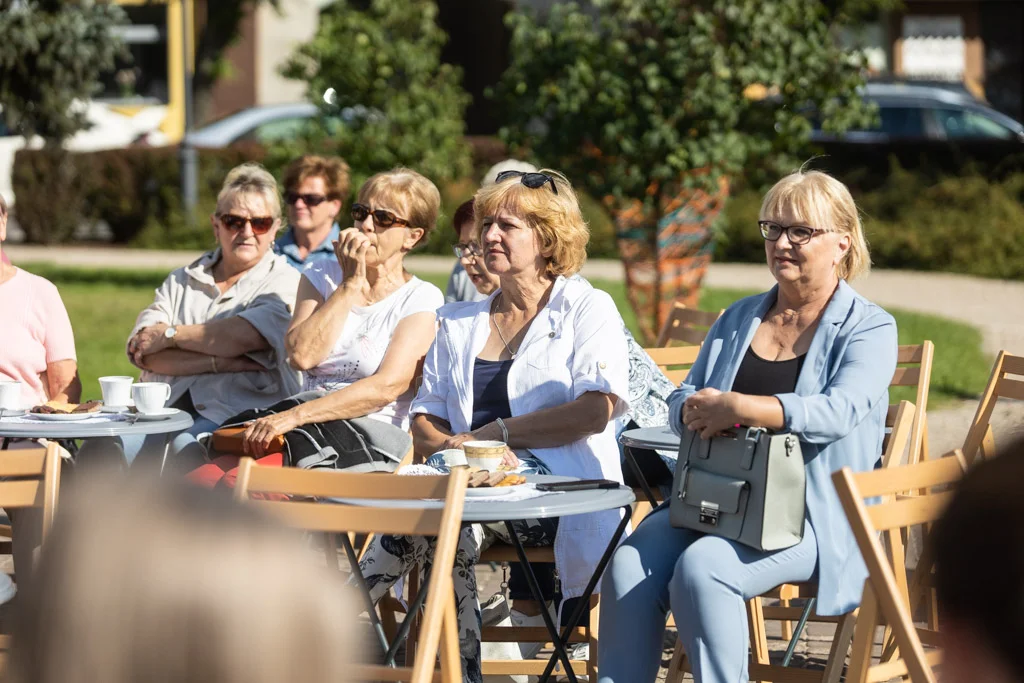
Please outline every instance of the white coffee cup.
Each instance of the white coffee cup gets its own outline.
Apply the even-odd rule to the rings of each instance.
[[[22,382],[15,380],[0,380],[0,409],[7,410],[19,410],[25,407],[22,395]]]
[[[131,394],[138,412],[144,414],[157,412],[162,410],[170,396],[171,388],[167,383],[157,382],[142,382],[133,384],[131,388]]]
[[[120,408],[128,406],[131,399],[134,378],[129,376],[105,376],[98,379],[101,388],[102,398],[104,406]]]

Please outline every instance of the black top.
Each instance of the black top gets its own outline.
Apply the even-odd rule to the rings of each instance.
[[[474,365],[473,378],[474,395],[471,430],[475,430],[492,422],[497,418],[505,419],[511,417],[511,410],[508,398],[508,374],[513,360],[499,361],[490,361],[477,358]]]
[[[763,359],[756,354],[750,346],[747,351],[739,367],[731,391],[749,395],[768,396],[793,392],[806,357],[806,353],[795,358],[781,361],[771,361]]]

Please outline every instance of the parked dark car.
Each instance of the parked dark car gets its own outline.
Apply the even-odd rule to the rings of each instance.
[[[993,179],[1024,170],[1024,125],[992,108],[966,91],[950,87],[912,83],[868,83],[864,90],[864,98],[879,105],[879,123],[868,130],[850,130],[839,136],[815,129],[811,138],[814,151],[822,155],[813,166],[844,176],[855,171],[870,184],[872,179],[882,183],[894,161],[904,168],[935,174],[958,174],[969,168]]]

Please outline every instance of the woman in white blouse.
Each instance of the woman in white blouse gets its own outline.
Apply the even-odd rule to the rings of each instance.
[[[425,360],[422,386],[412,406],[414,444],[422,457],[477,439],[504,441],[513,452],[506,456],[509,465],[517,465],[520,457],[536,460],[551,474],[622,481],[614,419],[628,409],[628,360],[622,320],[611,298],[576,275],[584,261],[589,232],[570,183],[553,171],[525,174],[514,171],[499,175],[496,183],[479,191],[475,198],[476,223],[487,269],[498,276],[501,288],[483,301],[448,304],[440,310],[438,335]],[[516,523],[517,535],[528,545],[553,544],[563,600],[580,597],[620,519],[618,510],[565,518],[550,526],[535,520]],[[504,525],[492,528],[468,527],[461,540],[454,574],[465,681],[480,682],[480,615],[473,570],[484,534],[504,534]],[[383,538],[371,547],[360,566],[375,600],[430,552],[429,544],[420,538]],[[572,612],[563,605],[563,616]]]
[[[442,291],[405,271],[403,257],[434,230],[440,208],[440,194],[432,182],[415,171],[400,168],[371,177],[361,188],[351,213],[355,226],[342,231],[335,247],[337,259],[314,262],[303,271],[292,321],[284,341],[292,368],[305,372],[304,390],[319,392],[320,396],[290,409],[250,422],[244,434],[245,451],[260,457],[274,437],[308,424],[365,417],[396,428],[408,445],[408,414],[418,365],[435,337],[436,311],[443,303]]]

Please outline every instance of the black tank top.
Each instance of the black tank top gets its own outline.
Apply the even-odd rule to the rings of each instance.
[[[793,392],[806,357],[806,353],[795,358],[781,361],[769,361],[758,356],[749,346],[738,370],[731,391],[749,395],[767,396]]]

